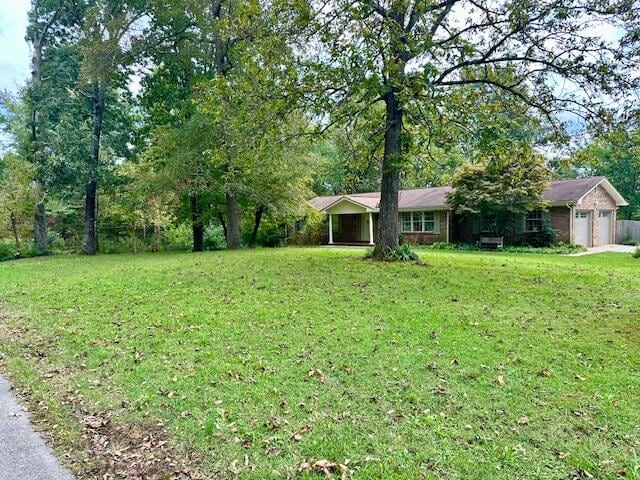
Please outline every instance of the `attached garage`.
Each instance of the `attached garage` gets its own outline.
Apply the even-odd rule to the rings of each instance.
[[[590,179],[583,179],[585,183],[589,180],[593,182],[590,188],[586,189],[571,206],[573,208],[572,243],[589,247],[611,244],[615,243],[616,212],[618,207],[626,205],[625,200],[605,177],[594,177]]]
[[[574,228],[574,243],[580,245],[587,247],[592,247],[592,212],[588,211],[575,211]]]
[[[599,245],[606,245],[615,243],[613,235],[614,229],[613,220],[615,216],[615,211],[605,211],[601,210],[599,213]]]

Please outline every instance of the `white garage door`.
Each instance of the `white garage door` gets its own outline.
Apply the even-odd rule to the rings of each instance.
[[[591,217],[590,212],[582,211],[577,211],[575,214],[575,222],[574,226],[575,230],[575,243],[587,247],[591,247]]]
[[[599,241],[600,245],[605,245],[613,243],[612,238],[612,217],[611,212],[607,211],[600,211],[599,214]]]

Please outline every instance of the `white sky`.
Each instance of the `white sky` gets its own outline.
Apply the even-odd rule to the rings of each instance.
[[[30,6],[30,0],[0,0],[0,90],[7,90],[15,92],[26,83],[30,70],[30,58],[29,47],[25,40],[27,21],[27,16]]]

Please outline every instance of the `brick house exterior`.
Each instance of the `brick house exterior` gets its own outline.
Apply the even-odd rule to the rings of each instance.
[[[516,216],[507,220],[510,226],[504,236],[505,243],[514,243],[536,233],[543,223],[549,224],[556,234],[555,242],[574,243],[590,247],[614,242],[616,212],[618,207],[626,205],[625,200],[605,177],[550,181],[543,195],[546,209]],[[482,228],[485,222],[478,216],[460,216],[447,205],[447,196],[453,190],[449,187],[423,188],[399,191],[399,230],[402,240],[408,243],[429,245],[438,242],[476,243],[489,233]],[[327,234],[322,241],[331,244],[373,245],[378,229],[378,215],[379,192],[315,197],[309,204],[327,216]]]

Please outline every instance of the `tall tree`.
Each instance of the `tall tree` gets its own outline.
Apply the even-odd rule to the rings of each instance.
[[[137,41],[144,37],[146,29],[142,20],[148,13],[146,2],[141,0],[91,0],[81,20],[82,33],[80,42],[82,55],[82,76],[83,86],[87,89],[91,112],[91,151],[88,166],[88,176],[85,188],[85,217],[83,253],[91,255],[98,253],[98,184],[100,176],[100,163],[101,141],[106,110],[108,106],[107,99],[116,94],[118,88],[126,89],[131,66],[134,60]]]
[[[630,36],[608,44],[591,27],[604,24],[629,30],[638,20],[638,5],[634,2],[619,1],[605,6],[598,0],[495,1],[491,0],[336,0],[328,2],[311,0],[299,3],[299,22],[306,26],[297,46],[305,72],[303,81],[307,95],[315,95],[321,106],[333,108],[335,119],[350,118],[382,101],[385,110],[383,127],[384,145],[382,169],[379,231],[374,254],[379,257],[398,243],[398,195],[401,173],[408,163],[406,153],[411,140],[404,126],[408,116],[418,116],[419,111],[436,112],[447,103],[447,90],[465,85],[491,87],[542,111],[553,121],[555,111],[576,110],[586,115],[597,115],[601,106],[597,99],[600,93],[615,95],[616,88],[630,84],[627,72],[634,68],[635,61],[630,53],[634,38]],[[569,82],[581,95],[567,95],[558,86],[558,79]],[[507,81],[501,71],[510,71],[511,80]]]
[[[31,77],[23,96],[24,105],[27,110],[28,133],[21,138],[20,152],[35,166],[35,176],[33,184],[36,200],[34,220],[34,237],[36,248],[41,252],[48,251],[48,242],[46,212],[46,198],[52,182],[52,165],[51,130],[55,123],[50,121],[60,109],[61,100],[67,95],[63,88],[70,85],[70,80],[76,75],[66,76],[50,75],[55,71],[60,74],[60,69],[73,70],[73,65],[64,66],[55,64],[61,60],[57,52],[71,39],[72,33],[69,29],[82,8],[81,4],[59,0],[33,0],[29,16],[29,23],[27,29],[27,40],[31,46]]]
[[[191,147],[183,153],[191,156],[181,168],[177,162],[184,160],[182,153],[172,150],[176,155],[171,157],[168,152],[164,159],[165,168],[182,171],[178,183],[186,196],[192,227],[194,252],[204,249],[204,228],[212,212],[211,192],[214,187],[204,154],[213,139],[206,133],[209,128],[195,112],[194,103],[199,93],[195,88],[198,83],[227,74],[234,66],[233,53],[240,36],[246,33],[240,26],[238,8],[241,2],[234,0],[196,0],[170,2],[154,5],[152,42],[156,47],[147,52],[155,66],[151,74],[143,80],[144,90],[142,102],[149,115],[147,123],[149,131],[173,144],[172,138]],[[232,193],[225,198],[232,231],[239,233],[239,217],[236,198]],[[179,139],[181,131],[185,133],[184,142]],[[160,159],[156,151],[155,158]]]
[[[621,124],[605,132],[597,134],[590,144],[578,151],[570,160],[571,165],[576,173],[581,174],[606,176],[627,200],[629,205],[621,209],[622,216],[627,219],[640,219],[640,129],[626,124]]]

